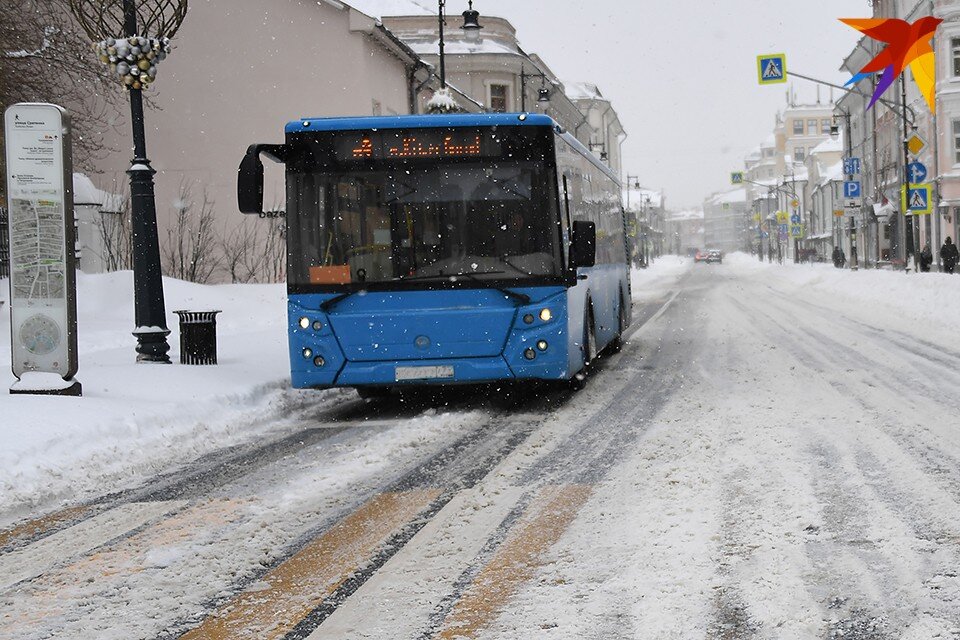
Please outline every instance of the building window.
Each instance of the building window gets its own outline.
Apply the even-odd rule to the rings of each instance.
[[[807,121],[807,134],[811,136],[817,135],[818,126],[817,125],[817,120],[812,119]]]
[[[960,119],[953,120],[953,124],[954,146],[955,164],[960,164]]]
[[[960,77],[960,38],[952,38],[951,43],[953,62],[953,73],[954,77]]]
[[[507,85],[499,84],[492,84],[490,87],[490,108],[493,112],[504,113],[508,111],[508,102],[507,98],[508,94],[508,89]]]
[[[793,120],[793,135],[804,135],[804,121],[800,119]]]
[[[801,162],[805,160],[805,147],[796,147],[794,153],[794,161]]]
[[[829,135],[831,131],[831,127],[832,123],[830,118],[820,119],[821,133],[823,135]]]

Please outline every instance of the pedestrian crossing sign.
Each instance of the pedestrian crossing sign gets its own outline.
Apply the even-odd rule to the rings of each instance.
[[[786,82],[786,54],[764,54],[757,56],[759,85],[766,85]]]
[[[799,224],[790,224],[790,237],[795,238],[801,238],[804,236],[803,229],[803,225]]]
[[[901,202],[903,209],[907,210],[909,215],[927,215],[932,213],[932,185],[928,183],[911,185],[908,191],[905,187],[901,187]]]

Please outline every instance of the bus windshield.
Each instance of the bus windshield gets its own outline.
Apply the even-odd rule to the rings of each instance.
[[[373,284],[416,282],[465,282],[517,280],[558,276],[562,268],[557,192],[545,163],[529,160],[507,160],[492,162],[376,162],[342,171],[293,171],[288,174],[289,278],[291,285],[332,285],[360,288]]]

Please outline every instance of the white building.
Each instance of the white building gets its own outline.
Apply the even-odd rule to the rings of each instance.
[[[737,251],[750,251],[752,236],[752,226],[750,221],[752,214],[747,198],[747,191],[743,188],[737,188],[728,191],[715,194],[704,201],[703,211],[704,215],[704,249],[718,249],[726,253]]]
[[[88,274],[105,272],[116,266],[111,264],[112,260],[127,262],[127,256],[111,255],[115,252],[126,251],[131,247],[111,247],[111,240],[119,237],[117,225],[121,224],[126,207],[122,196],[98,189],[89,177],[81,173],[73,173],[73,186],[74,211],[76,230],[76,252],[79,258],[78,265],[81,271]]]

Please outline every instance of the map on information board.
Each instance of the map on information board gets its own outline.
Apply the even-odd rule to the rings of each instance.
[[[62,203],[41,197],[34,199],[12,196],[10,213],[11,239],[11,264],[16,267],[11,274],[13,293],[16,298],[37,300],[64,299],[65,271],[63,211]]]

